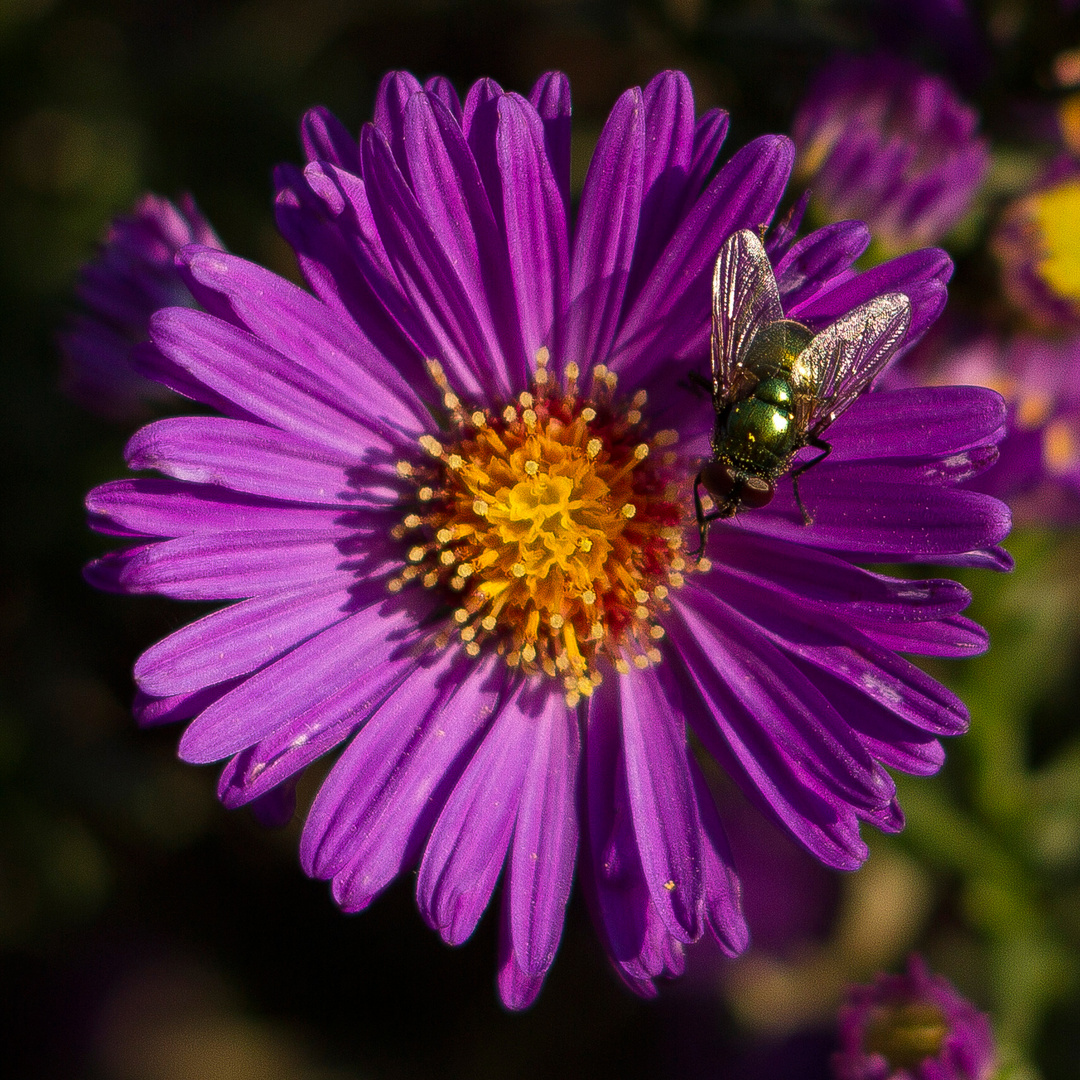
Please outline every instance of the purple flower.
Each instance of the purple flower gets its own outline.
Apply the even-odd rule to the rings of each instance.
[[[955,990],[943,977],[931,974],[921,956],[911,956],[906,975],[880,975],[872,985],[851,987],[839,1017],[840,1050],[832,1058],[836,1080],[988,1080],[996,1067],[996,1051],[989,1020]]]
[[[191,242],[221,250],[220,241],[189,195],[182,196],[178,205],[152,194],[143,195],[130,215],[114,219],[98,257],[83,269],[76,293],[84,309],[73,317],[59,339],[64,358],[61,383],[66,392],[87,409],[113,420],[146,420],[150,405],[171,396],[161,384],[136,373],[132,355],[135,345],[148,339],[150,316],[164,306],[194,303],[175,265],[176,252]]]
[[[987,386],[1002,394],[1007,404],[1007,433],[1000,443],[998,461],[969,484],[970,488],[988,493],[1009,503],[1014,519],[1027,523],[1068,525],[1080,522],[1080,337],[1046,338],[1021,334],[1007,340],[945,319],[935,326],[901,364],[894,367],[883,379],[883,384],[893,388],[915,384],[954,384]]]
[[[992,461],[1004,414],[999,396],[975,387],[866,394],[828,430],[834,452],[800,484],[814,524],[804,525],[786,477],[769,506],[716,524],[700,564],[684,556],[697,539],[690,481],[707,454],[715,414],[686,381],[708,363],[712,266],[733,231],[767,226],[787,183],[794,152],[784,137],[760,137],[713,170],[728,118],[716,109],[696,119],[688,79],[668,72],[620,97],[601,135],[575,215],[569,205],[570,97],[564,76],[543,76],[527,99],[481,80],[461,103],[447,81],[388,75],[358,142],[322,109],[304,119],[307,168],[279,170],[278,218],[309,280],[311,294],[240,258],[195,245],[180,252],[186,282],[205,311],[169,307],[154,316],[142,370],[223,415],[160,420],[135,434],[127,463],[165,475],[106,484],[88,498],[93,526],[131,545],[90,565],[87,578],[106,590],[236,602],[173,633],[136,662],[141,722],[189,721],[179,751],[190,762],[223,761],[221,800],[288,812],[289,786],[314,759],[342,748],[307,815],[300,858],[347,912],[363,909],[397,876],[418,864],[417,899],[424,918],[452,945],[468,939],[503,876],[499,987],[515,1009],[532,1002],[553,959],[576,866],[602,940],[623,978],[641,994],[683,967],[682,948],[708,930],[730,954],[747,944],[737,879],[715,804],[688,741],[689,730],[759,807],[829,865],[853,869],[867,857],[859,822],[901,828],[889,767],[929,774],[943,761],[939,737],[966,727],[964,705],[897,653],[962,656],[985,648],[985,633],[960,615],[970,596],[954,581],[894,579],[859,568],[855,561],[1000,564],[1009,514],[995,499],[957,487]],[[911,302],[908,347],[940,312],[951,265],[942,252],[918,252],[858,275],[851,265],[869,241],[865,227],[848,222],[800,239],[781,229],[770,243],[786,313],[821,328],[878,294],[901,291]]]
[[[910,250],[941,239],[965,214],[990,164],[986,142],[975,135],[978,114],[958,100],[946,82],[896,57],[878,54],[864,57],[838,57],[818,75],[796,115],[792,130],[798,150],[797,176],[811,187],[813,212],[829,222],[853,217],[866,221],[884,250],[892,253]]]
[[[1007,207],[992,239],[992,247],[1001,267],[1002,286],[1007,296],[1030,325],[1040,330],[1080,330],[1080,250],[1077,243],[1077,222],[1080,217],[1080,162],[1070,156],[1063,156],[1050,164],[1028,193]]]

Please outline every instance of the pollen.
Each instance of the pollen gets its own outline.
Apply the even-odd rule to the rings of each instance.
[[[676,442],[670,430],[649,435],[642,412],[648,400],[643,392],[619,402],[615,374],[599,366],[588,375],[589,394],[584,394],[577,365],[565,364],[563,385],[548,368],[545,352],[530,389],[491,409],[456,400],[444,427],[418,439],[423,455],[398,465],[398,475],[413,487],[402,509],[403,569],[389,584],[397,592],[414,581],[445,593],[453,631],[435,631],[440,644],[458,637],[470,657],[494,650],[511,667],[533,677],[552,679],[571,706],[590,696],[602,679],[602,665],[621,674],[662,662],[660,618],[667,609],[669,590],[681,584],[686,565],[682,552],[690,470],[669,453],[653,453]],[[453,393],[440,366],[428,365],[443,397]]]

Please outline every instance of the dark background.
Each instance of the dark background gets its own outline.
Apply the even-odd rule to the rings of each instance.
[[[494,988],[494,929],[490,914],[467,946],[450,951],[420,921],[407,878],[361,916],[345,918],[296,865],[298,823],[274,833],[216,804],[213,772],[175,761],[176,729],[137,731],[128,713],[134,656],[202,609],[164,601],[97,595],[81,582],[80,567],[103,547],[83,526],[82,496],[90,486],[122,474],[121,449],[131,429],[97,420],[60,396],[54,335],[70,308],[74,276],[108,222],[147,188],[170,197],[191,190],[229,248],[295,278],[293,257],[272,226],[270,170],[277,161],[300,160],[296,126],[305,107],[322,102],[357,131],[387,68],[447,74],[460,91],[484,74],[522,93],[549,67],[567,71],[573,88],[577,185],[606,112],[622,90],[672,66],[691,75],[699,110],[721,104],[733,113],[729,149],[764,131],[784,131],[812,72],[837,49],[871,48],[878,39],[871,3],[672,0],[625,4],[424,0],[155,0],[0,0],[0,459],[4,464],[0,600],[0,1068],[8,1077],[119,1080],[351,1080],[355,1078],[824,1077],[838,988],[920,947],[996,1019],[1016,1060],[1036,1062],[1049,1080],[1080,1075],[1075,978],[1080,919],[1079,794],[1033,796],[1018,810],[989,798],[1004,746],[1017,746],[1024,787],[1037,769],[1069,772],[1077,716],[1075,536],[1028,533],[1017,540],[1022,572],[1005,584],[972,578],[985,597],[977,615],[1001,631],[1003,646],[981,667],[942,673],[974,694],[976,732],[956,748],[946,776],[903,786],[911,827],[902,839],[875,839],[867,871],[834,879],[751,821],[739,841],[761,950],[736,966],[705,953],[691,957],[690,974],[649,1004],[626,992],[607,965],[575,893],[559,958],[535,1008],[518,1016],[501,1010]],[[1057,49],[1080,42],[1075,25],[1051,1],[972,5],[999,40],[989,74],[976,79],[951,62],[941,41],[915,42],[918,55],[952,74],[986,110],[988,129],[1016,156],[1015,100],[1047,99],[1046,72]],[[1047,867],[1028,860],[1029,831],[1048,801],[1067,837],[1065,858]],[[959,292],[986,273],[978,227],[956,245]],[[987,688],[1015,679],[1017,655],[1039,673],[1007,715]]]

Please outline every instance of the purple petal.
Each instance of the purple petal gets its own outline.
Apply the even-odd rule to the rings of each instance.
[[[384,239],[390,259],[417,318],[425,324],[435,345],[433,352],[446,369],[457,390],[491,399],[509,396],[509,386],[500,363],[496,345],[486,338],[472,296],[394,161],[387,145],[370,126],[361,134],[364,171],[371,208],[379,232]]]
[[[291,779],[268,791],[248,804],[254,819],[265,828],[282,828],[290,823],[295,813],[296,805],[296,781]],[[218,797],[225,801],[220,784],[219,786]]]
[[[649,894],[643,879],[626,791],[625,768],[621,736],[621,708],[617,680],[608,678],[594,693],[589,702],[588,724],[585,730],[585,759],[586,865],[584,873],[587,894],[598,930],[614,963],[621,966],[635,963],[641,952],[645,938]],[[643,993],[646,987],[636,986]]]
[[[320,698],[305,710],[289,717],[267,735],[237,754],[225,765],[219,783],[219,796],[227,807],[237,807],[261,797],[275,786],[292,778],[314,761],[328,753],[360,727],[383,701],[395,693],[417,668],[418,660],[411,650],[406,649],[374,654],[364,678],[343,686],[328,697]]]
[[[463,112],[461,102],[456,90],[450,80],[444,76],[436,75],[428,79],[424,86],[426,92],[440,101],[459,125],[461,124]]]
[[[360,165],[358,141],[326,107],[318,106],[307,111],[301,122],[301,138],[307,161],[326,161],[358,174]]]
[[[927,620],[956,614],[970,604],[970,595],[964,587],[948,579],[912,580],[874,574],[843,559],[806,547],[736,529],[718,530],[714,550],[715,577],[707,577],[711,590],[722,596],[726,581],[733,575],[752,582],[782,598],[782,602],[807,608],[834,618],[880,626],[918,619]]]
[[[132,707],[133,715],[140,727],[152,727],[190,719],[232,690],[242,679],[234,679],[227,682],[188,693],[162,698],[153,698],[137,690]]]
[[[246,680],[195,718],[184,734],[179,747],[181,758],[192,763],[205,763],[226,758],[266,737],[290,718],[307,712],[347,687],[363,692],[374,668],[386,659],[408,656],[410,636],[415,636],[415,610],[369,598],[365,607],[307,641]],[[383,684],[373,687],[375,705],[387,691]],[[353,703],[352,712],[362,712]],[[371,591],[381,593],[377,584]]]
[[[706,354],[711,306],[711,278],[716,256],[727,237],[739,228],[755,228],[770,221],[790,175],[794,152],[790,141],[781,136],[764,136],[745,146],[726,163],[671,238],[656,267],[621,324],[611,361],[622,377],[641,382],[658,366],[699,347],[702,355]]]
[[[365,414],[350,392],[325,379],[319,365],[276,352],[253,336],[205,313],[184,309],[170,308],[158,312],[151,322],[155,345],[171,360],[206,385],[265,422],[300,435],[359,462],[370,448],[394,446],[399,442],[388,418],[385,422]]]
[[[148,694],[161,697],[185,693],[253,671],[322,630],[346,617],[350,608],[346,579],[332,578],[299,588],[243,601],[188,624],[148,649],[136,662],[134,676],[141,690]]]
[[[765,512],[744,515],[743,528],[840,553],[846,553],[862,561],[889,562],[938,561],[947,556],[986,547],[1006,537],[1012,522],[1006,505],[995,499],[975,492],[916,484],[886,483],[882,472],[878,481],[868,483],[865,474],[850,482],[839,464],[835,471],[827,463],[808,471],[799,480],[800,494],[813,522],[806,526],[794,499],[790,482],[778,484],[776,496]]]
[[[351,508],[303,507],[283,505],[209,485],[199,485],[153,478],[112,481],[90,492],[86,501],[92,528],[109,534],[129,536],[176,537],[200,532],[275,531],[321,533],[329,542],[374,528],[385,529],[388,523],[385,516]]]
[[[347,321],[295,285],[251,263],[212,249],[187,247],[182,254],[191,283],[203,295],[209,290],[227,301],[234,319],[274,351],[301,363],[350,404],[374,431],[422,430],[429,415],[409,382],[377,352],[351,321]],[[415,423],[408,424],[409,413]]]
[[[749,943],[749,931],[742,909],[740,882],[735,872],[730,848],[713,798],[696,762],[691,757],[690,766],[702,832],[702,875],[704,887],[704,912],[706,926],[723,951],[732,957],[746,950]]]
[[[572,881],[578,838],[576,801],[580,744],[576,711],[569,711],[561,697],[543,686],[530,702],[523,693],[520,707],[531,712],[536,734],[534,751],[523,783],[510,857],[506,901],[509,905],[511,936],[517,963],[526,976],[542,976],[552,963],[560,938]]]
[[[516,95],[506,95],[498,102],[499,122],[497,138],[498,162],[505,194],[504,211],[511,271],[526,355],[532,360],[542,345],[554,346],[553,328],[562,322],[568,301],[569,258],[566,210],[543,148],[543,128],[535,112]]]
[[[224,415],[240,419],[257,419],[252,414],[206,386],[184,369],[165,357],[149,340],[133,347],[130,354],[131,367],[139,376],[157,383],[189,399],[200,403]]]
[[[434,821],[498,705],[503,682],[489,662],[478,670],[473,662],[449,649],[427,666],[418,666],[399,690],[387,699],[351,742],[320,789],[307,819],[299,853],[303,867],[310,875],[334,879],[337,898],[349,911],[361,908],[419,854]]]
[[[686,200],[687,175],[693,150],[695,125],[693,95],[689,79],[681,72],[668,71],[655,76],[644,89],[642,99],[645,116],[645,142],[647,149],[644,165],[642,207],[628,297],[634,296],[655,265],[682,214]]]
[[[413,95],[423,91],[419,81],[410,73],[403,71],[391,71],[384,76],[377,90],[373,115],[373,124],[385,140],[399,168],[408,177],[408,169],[404,146],[404,120],[406,104]]]
[[[839,799],[795,764],[792,752],[804,736],[784,720],[783,709],[788,708],[815,727],[821,723],[816,715],[809,714],[798,699],[791,700],[780,688],[774,704],[768,701],[769,682],[778,682],[770,663],[781,655],[772,649],[769,666],[749,652],[745,637],[737,639],[713,618],[706,622],[690,605],[676,604],[677,617],[667,625],[685,660],[684,693],[700,693],[703,709],[686,711],[695,731],[712,757],[734,778],[751,802],[778,820],[824,863],[839,869],[856,869],[868,853],[858,833],[858,822],[848,802]],[[790,749],[763,728],[763,720],[780,722],[795,740]],[[810,695],[823,706],[821,716],[832,712],[820,695]],[[814,768],[813,755],[803,758],[806,767]],[[760,636],[751,633],[755,653]],[[717,669],[722,660],[724,675]]]
[[[723,110],[715,108],[707,111],[698,119],[695,126],[693,150],[687,176],[684,200],[684,211],[700,196],[707,180],[712,171],[729,129],[729,114]]]
[[[618,328],[638,227],[641,206],[645,147],[644,110],[640,88],[626,91],[616,103],[601,133],[584,185],[574,239],[570,275],[570,303],[566,347],[567,357],[605,360]]]
[[[502,223],[504,191],[496,156],[496,141],[499,124],[498,103],[505,95],[497,83],[490,79],[481,79],[470,88],[463,111],[462,127],[497,223]]]
[[[802,301],[820,291],[822,281],[828,281],[847,270],[869,245],[871,239],[869,230],[861,221],[839,222],[815,231],[793,245],[775,267],[776,278],[785,313],[796,309]]]
[[[804,665],[824,671],[856,688],[860,693],[886,707],[907,722],[935,734],[957,734],[966,729],[969,715],[959,698],[895,653],[875,645],[841,619],[822,619],[819,614],[802,611],[781,594],[762,586],[717,575],[708,595],[720,595],[754,624],[757,630],[790,656],[800,657]],[[706,590],[695,584],[691,601],[703,607]]]
[[[131,469],[154,469],[176,479],[194,483],[219,485],[250,494],[281,500],[335,505],[356,500],[361,496],[341,455],[327,453],[324,448],[295,435],[260,424],[218,417],[177,417],[158,421],[142,428],[129,442],[124,454]]]
[[[129,551],[107,555],[86,567],[87,580],[98,588],[133,593],[153,593],[178,599],[213,600],[245,598],[269,591],[295,587],[314,577],[331,573],[344,561],[336,545],[322,533],[281,531],[271,533],[241,532],[198,534],[148,545]]]
[[[875,759],[888,767],[917,775],[928,775],[936,772],[944,761],[944,750],[935,734],[907,721],[884,703],[873,701],[849,683],[827,671],[818,669],[810,674],[837,708],[841,710]],[[805,671],[808,665],[800,663]]]
[[[512,292],[505,246],[475,160],[460,128],[442,104],[424,95],[414,95],[406,109],[405,144],[417,202],[460,283],[462,295],[468,298],[487,362],[514,386],[526,385],[526,365]]]
[[[912,308],[911,321],[902,351],[906,351],[917,341],[941,312],[947,295],[945,286],[952,274],[953,264],[948,255],[939,249],[924,249],[883,263],[865,272],[851,276],[842,275],[810,298],[795,305],[788,312],[789,317],[808,322],[815,327],[829,325],[843,315],[874,297],[892,292],[901,292],[909,298]]]
[[[539,78],[529,95],[529,101],[536,109],[544,125],[546,155],[551,163],[552,171],[561,194],[564,207],[568,210],[571,156],[571,99],[569,79],[561,72],[549,72]]]
[[[679,940],[692,943],[701,934],[702,897],[700,828],[687,755],[687,742],[678,690],[670,681],[663,682],[654,668],[621,679],[620,693],[627,790],[641,864],[650,896],[669,932]]]
[[[893,624],[887,626],[871,625],[856,618],[851,621],[872,640],[886,648],[898,652],[908,652],[923,655],[958,657],[976,655],[986,651],[989,646],[989,635],[982,627],[968,619],[958,615],[942,619],[924,622]]]
[[[527,1008],[533,1004],[543,985],[544,974],[530,975],[519,965],[512,940],[509,897],[504,896],[501,906],[497,983],[501,1000],[507,1008],[517,1011]]]
[[[421,862],[417,884],[417,902],[426,921],[449,944],[459,945],[470,936],[488,903],[507,854],[522,791],[537,738],[534,718],[523,713],[519,703],[511,701],[502,709],[455,786],[432,831]]]
[[[1003,432],[1006,421],[1006,404],[995,391],[976,386],[933,386],[863,394],[828,430],[828,438],[834,443],[830,461],[916,456],[921,457],[946,456],[971,447],[996,442]]]

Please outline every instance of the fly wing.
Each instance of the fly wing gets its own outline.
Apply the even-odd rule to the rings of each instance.
[[[713,279],[711,357],[714,400],[730,400],[744,374],[742,362],[753,338],[762,326],[784,318],[774,272],[761,242],[751,230],[742,230],[729,237],[722,247],[716,263]]]
[[[797,398],[796,426],[811,436],[816,436],[844,412],[885,366],[901,343],[910,324],[911,308],[909,299],[901,293],[891,293],[876,298],[849,312],[814,337],[798,357],[793,372],[798,383],[809,388],[810,392]]]

